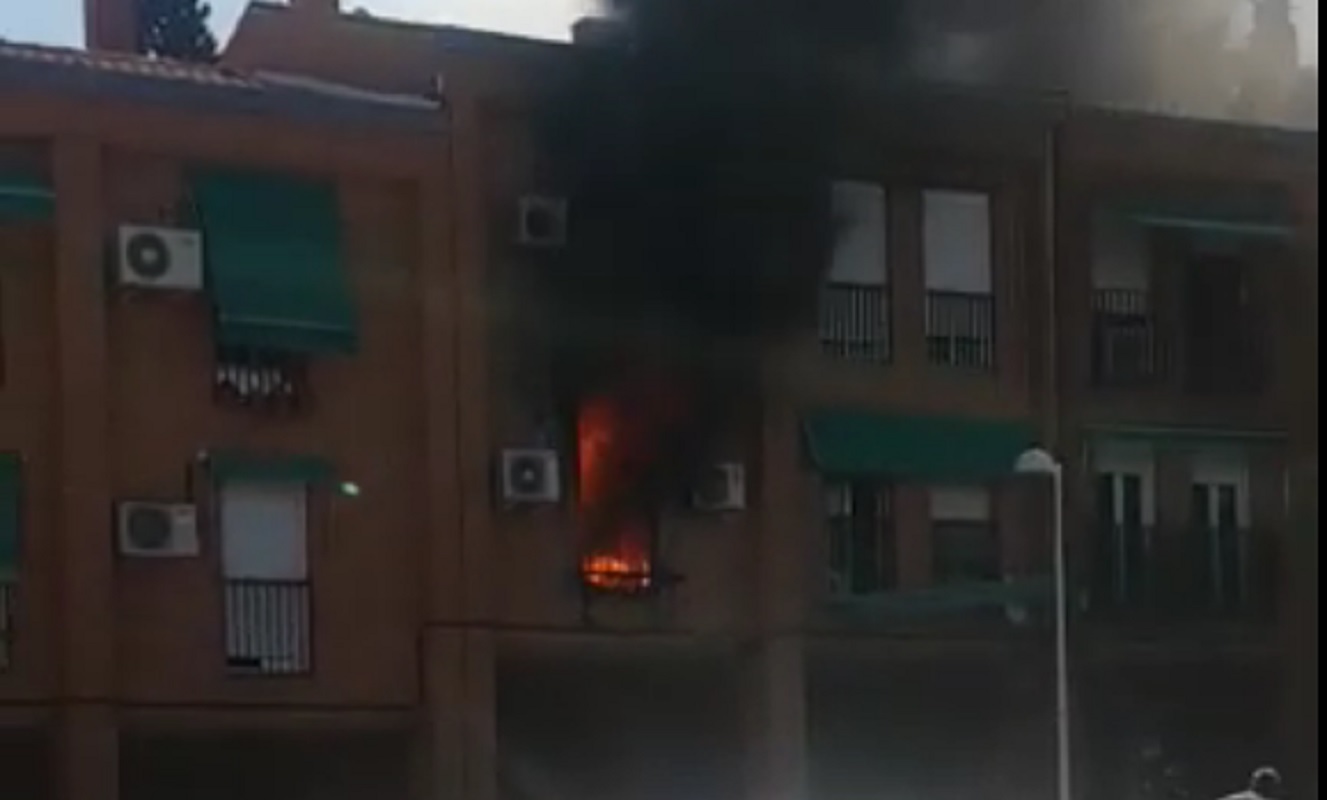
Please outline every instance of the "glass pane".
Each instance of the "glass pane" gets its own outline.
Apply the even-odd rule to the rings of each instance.
[[[1135,474],[1122,474],[1119,478],[1121,496],[1121,521],[1124,525],[1137,528],[1142,526],[1143,522],[1142,490],[1143,486],[1142,477]]]
[[[1216,583],[1216,598],[1222,606],[1237,604],[1242,596],[1242,554],[1237,512],[1237,491],[1234,485],[1216,486],[1216,524],[1214,532],[1214,572]]]
[[[869,502],[859,503],[855,509],[852,525],[852,557],[850,577],[852,592],[856,594],[869,593],[878,590],[880,557],[878,535],[876,527],[875,505],[873,499],[868,497]]]
[[[1096,498],[1096,506],[1098,521],[1108,526],[1116,521],[1115,512],[1117,497],[1117,483],[1114,475],[1106,473],[1097,475]]]

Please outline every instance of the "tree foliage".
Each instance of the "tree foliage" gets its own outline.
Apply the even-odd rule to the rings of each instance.
[[[139,51],[147,54],[185,61],[210,62],[216,59],[218,43],[209,26],[211,6],[201,0],[139,0]]]

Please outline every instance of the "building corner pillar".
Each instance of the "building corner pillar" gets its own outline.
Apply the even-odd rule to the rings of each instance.
[[[113,706],[109,704],[65,704],[58,712],[55,720],[53,769],[56,800],[118,800],[120,783],[119,772],[119,738],[117,722]]]
[[[52,168],[56,198],[56,264],[54,291],[56,336],[55,371],[57,382],[57,445],[56,548],[58,552],[58,634],[54,638],[61,700],[55,716],[53,775],[58,800],[116,800],[119,793],[118,729],[115,713],[115,626],[114,561],[111,547],[110,406],[105,279],[102,162],[99,144],[88,139],[58,139],[53,147]]]
[[[473,631],[465,632],[434,627],[426,630],[423,639],[425,700],[417,745],[413,797],[417,800],[499,800],[498,781],[495,676],[495,644],[492,632]]]

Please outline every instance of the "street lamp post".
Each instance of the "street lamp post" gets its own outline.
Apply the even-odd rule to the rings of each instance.
[[[1047,476],[1051,480],[1053,492],[1053,541],[1055,672],[1056,714],[1057,800],[1072,800],[1072,775],[1067,634],[1067,571],[1064,529],[1064,494],[1062,466],[1051,454],[1039,447],[1023,452],[1014,463],[1014,472],[1018,474]]]

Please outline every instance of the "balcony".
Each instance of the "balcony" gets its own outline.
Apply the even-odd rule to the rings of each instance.
[[[994,303],[991,294],[928,291],[926,299],[926,330],[929,361],[933,364],[991,372],[995,366],[994,319]]]
[[[226,666],[234,674],[282,676],[306,674],[312,670],[311,596],[309,584],[304,581],[227,580],[224,592],[224,614]]]
[[[216,354],[213,375],[213,396],[216,403],[223,407],[274,416],[292,416],[307,410],[312,400],[306,362],[300,357],[233,348],[222,348]]]
[[[832,579],[827,598],[827,623],[831,628],[845,630],[868,630],[878,634],[932,640],[1002,639],[1022,635],[1041,636],[1044,632],[1052,597],[1051,581],[1045,576],[1010,577],[984,581],[965,581],[907,590],[893,589],[859,593],[850,592]]]
[[[831,283],[821,287],[819,307],[819,336],[822,353],[834,358],[869,363],[887,363],[891,357],[890,293],[886,287],[878,286]]]
[[[1094,619],[1140,628],[1229,623],[1256,623],[1270,621],[1275,615],[1276,585],[1275,535],[1271,532],[1244,530],[1169,530],[1128,527],[1109,527],[1096,532],[1087,609]]]
[[[1093,357],[1093,379],[1097,386],[1119,388],[1140,388],[1156,384],[1162,376],[1160,345],[1155,317],[1152,311],[1149,294],[1142,290],[1094,290],[1092,303],[1093,317],[1092,337]]]
[[[6,577],[0,577],[0,671],[7,669],[11,665],[13,640],[13,627],[17,590],[17,583],[14,579]]]

